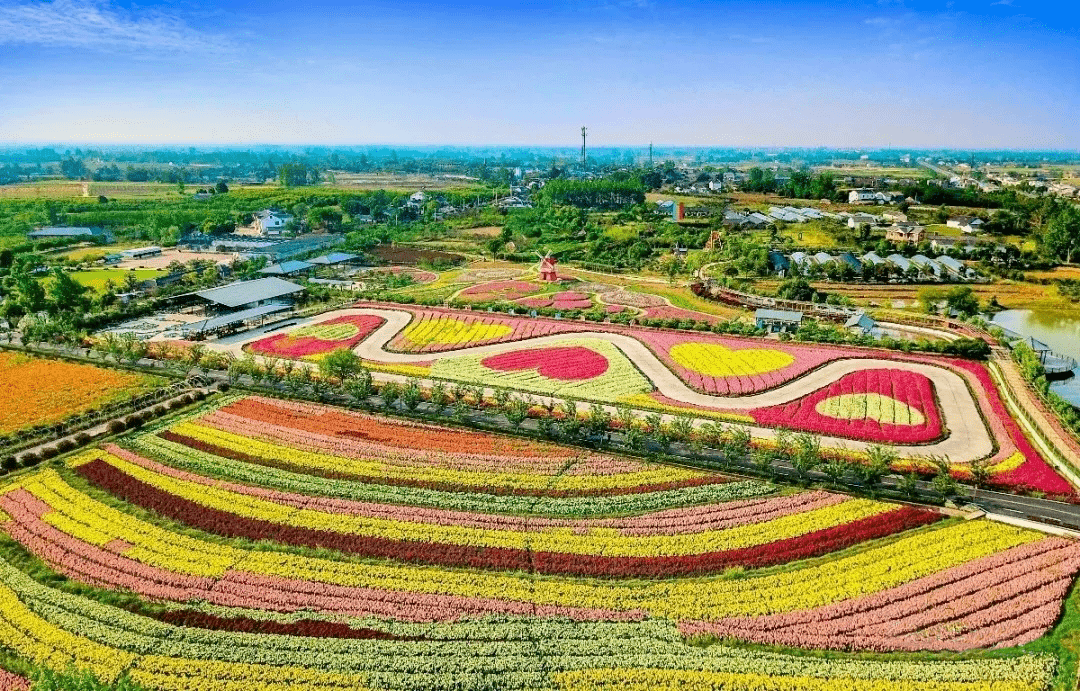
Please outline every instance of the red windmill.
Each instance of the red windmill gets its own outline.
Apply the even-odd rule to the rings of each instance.
[[[556,267],[557,259],[551,255],[550,251],[545,255],[540,255],[537,251],[537,255],[540,260],[537,269],[540,276],[541,280],[553,282],[558,280]]]

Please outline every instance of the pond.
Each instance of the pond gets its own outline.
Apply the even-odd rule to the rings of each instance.
[[[1080,309],[1064,311],[1060,310],[1006,310],[994,315],[993,322],[1016,333],[1033,338],[1046,344],[1054,351],[1080,361]],[[1080,408],[1080,376],[1075,376],[1067,380],[1051,382],[1051,390]],[[1080,371],[1074,371],[1075,375],[1080,375]]]

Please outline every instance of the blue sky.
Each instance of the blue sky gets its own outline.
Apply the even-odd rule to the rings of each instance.
[[[904,0],[761,2],[682,0],[552,0],[545,3],[469,0],[439,3],[405,0],[352,3],[326,0],[173,0],[0,0],[0,142],[435,144],[573,145],[581,124],[589,125],[592,145],[812,146],[1080,149],[1080,14],[1072,3],[1035,0],[912,2]]]

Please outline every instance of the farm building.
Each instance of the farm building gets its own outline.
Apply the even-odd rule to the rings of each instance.
[[[838,256],[838,260],[841,261],[851,267],[855,272],[862,272],[862,263],[850,252],[843,252]]]
[[[331,266],[348,265],[353,263],[360,259],[359,255],[340,252],[334,252],[327,254],[307,260],[311,265]]]
[[[857,213],[851,215],[848,219],[847,223],[848,227],[854,229],[864,224],[872,226],[877,225],[879,221],[878,217],[870,214]]]
[[[121,251],[121,255],[127,259],[142,259],[152,257],[161,256],[162,252],[162,248],[158,246],[147,246],[149,247],[134,248]]]
[[[111,242],[111,235],[102,228],[76,227],[47,226],[41,227],[27,233],[28,239],[33,240],[43,239],[74,238],[85,237],[88,239],[99,239],[107,242]]]
[[[863,311],[849,318],[845,324],[845,328],[863,335],[877,335],[881,332],[877,327],[877,322]]]
[[[261,274],[275,276],[292,276],[304,273],[312,269],[314,265],[305,261],[293,260],[288,260],[283,262],[269,265],[258,272]]]
[[[930,271],[936,276],[940,276],[942,272],[942,268],[938,263],[922,254],[917,254],[911,258],[911,263],[923,269]]]
[[[291,305],[295,297],[304,291],[303,286],[275,277],[267,277],[259,279],[237,282],[219,287],[188,294],[203,302],[208,311],[221,312],[228,312],[272,305]]]
[[[913,264],[906,258],[899,254],[893,254],[888,256],[887,261],[898,267],[901,271],[907,271]]]
[[[755,313],[755,322],[758,329],[763,329],[770,333],[789,332],[797,330],[801,323],[803,316],[802,312],[768,309],[757,309]]]
[[[773,272],[782,277],[784,276],[790,271],[791,265],[787,258],[779,252],[775,251],[770,251],[768,255],[768,261]]]

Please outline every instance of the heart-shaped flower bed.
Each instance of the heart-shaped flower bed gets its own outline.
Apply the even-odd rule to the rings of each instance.
[[[540,376],[566,381],[590,379],[605,374],[609,365],[607,358],[591,349],[581,346],[568,346],[546,348],[519,350],[492,356],[484,359],[481,363],[484,367],[500,371],[514,371],[535,369]]]

